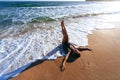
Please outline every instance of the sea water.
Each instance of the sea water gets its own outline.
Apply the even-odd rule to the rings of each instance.
[[[0,2],[0,77],[4,74],[8,74],[19,68],[35,61],[39,59],[41,60],[46,59],[56,59],[56,58],[64,55],[64,54],[61,49],[62,35],[60,22],[63,20],[65,21],[65,25],[69,36],[69,41],[74,44],[80,46],[87,46],[88,44],[88,40],[87,36],[88,34],[92,34],[92,30],[99,29],[108,29],[115,28],[115,25],[112,23],[119,23],[120,21],[120,3],[119,1],[116,1],[112,2]]]

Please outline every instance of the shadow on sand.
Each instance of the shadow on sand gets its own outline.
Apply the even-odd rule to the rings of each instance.
[[[65,52],[64,52],[62,44],[59,45],[48,53],[46,56],[44,56],[42,60],[38,60],[31,64],[29,67],[22,71],[22,72],[37,65],[42,63],[47,60],[48,60],[48,58],[54,55],[59,51],[61,55],[61,56],[65,56]],[[68,63],[72,63],[73,62],[79,58],[80,58],[81,55],[80,54],[76,54],[72,53],[74,54],[70,54],[68,60],[67,61]],[[92,50],[88,48],[78,48],[79,51],[87,51],[85,50],[90,51]],[[54,59],[49,59],[52,60]]]
[[[68,64],[69,63],[73,62],[82,56],[79,54],[71,53],[69,56],[69,58],[67,60]],[[85,51],[92,51],[92,49],[86,48],[78,48],[78,49],[80,52]]]

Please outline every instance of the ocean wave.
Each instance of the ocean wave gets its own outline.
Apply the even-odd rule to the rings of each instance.
[[[0,19],[1,17],[2,19],[3,17],[3,21],[1,18],[0,25],[0,28],[4,28],[4,29],[14,25],[22,25],[28,23],[36,23],[49,22],[54,21],[60,19],[73,18],[78,18],[82,17],[80,18],[85,17],[90,17],[95,16],[104,15],[118,13],[120,12],[116,12],[112,13],[91,13],[79,14],[65,15],[61,15],[52,17],[42,16],[37,16],[32,18],[28,18],[28,20],[27,21],[13,18],[4,18],[5,17],[8,15],[1,15]]]
[[[120,9],[116,6],[120,6],[118,5],[120,4],[116,3],[113,5],[110,3],[100,3],[95,2],[95,3],[91,4],[93,3],[82,3],[78,5],[69,5],[53,6],[47,6],[31,7],[9,7],[1,8],[0,11],[0,25],[7,26],[5,25],[18,24],[22,24],[30,22],[37,22],[41,21],[40,22],[44,21],[46,22],[63,18],[67,18],[71,17],[75,18],[79,17],[83,17],[96,16],[106,14],[111,14],[120,13]],[[5,24],[2,24],[3,23]]]
[[[49,17],[35,17],[37,18],[33,18],[30,22],[30,23],[34,23],[47,22],[54,21],[56,20]]]

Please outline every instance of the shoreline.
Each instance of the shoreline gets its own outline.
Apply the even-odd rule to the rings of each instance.
[[[63,80],[96,80],[94,79],[101,80],[119,80],[120,76],[120,63],[119,65],[120,59],[119,61],[120,53],[119,55],[120,49],[119,50],[120,44],[120,35],[119,37],[120,32],[120,28],[114,28],[116,29],[98,30],[94,30],[92,35],[88,35],[88,39],[89,45],[87,46],[93,50],[92,52],[87,51],[81,52],[81,56],[78,59],[71,63],[67,63],[66,66],[66,70],[63,72],[60,71],[60,65],[63,59],[63,57],[57,58],[56,60],[52,60],[38,61],[35,66],[33,66],[28,69],[24,71],[14,78],[10,79],[11,80],[58,80],[56,79]]]

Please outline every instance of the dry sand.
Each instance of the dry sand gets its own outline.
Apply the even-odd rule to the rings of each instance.
[[[109,30],[99,30],[93,31],[93,34],[91,35],[89,35],[89,43],[88,47],[92,49],[93,50],[92,52],[86,51],[81,52],[81,56],[78,59],[71,63],[67,63],[66,66],[66,70],[63,72],[60,71],[60,65],[62,61],[63,58],[62,57],[55,60],[47,61],[38,61],[35,63],[33,64],[36,66],[33,66],[28,69],[24,71],[20,74],[11,80],[120,80],[120,29],[113,29]],[[38,65],[35,65],[36,64]]]

